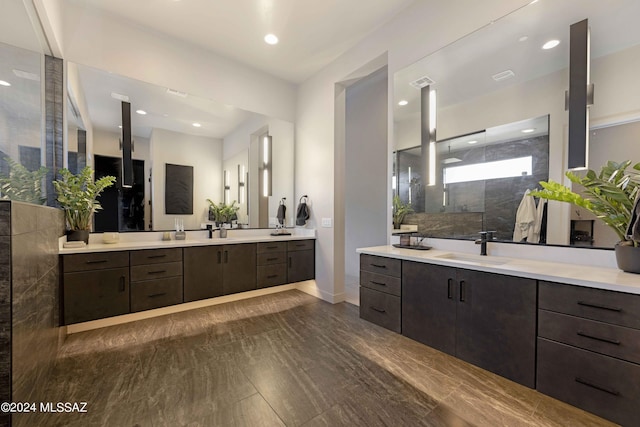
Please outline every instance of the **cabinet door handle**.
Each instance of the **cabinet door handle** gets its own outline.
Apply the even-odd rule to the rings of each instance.
[[[303,247],[307,245],[303,244],[298,244],[300,243],[294,245],[297,247]]]
[[[278,277],[278,275],[276,274],[272,275],[268,275],[267,278],[268,279],[270,279]]]
[[[459,299],[461,302],[465,302],[466,301],[465,288],[465,282],[466,281],[462,280],[459,285],[460,285],[460,295]]]
[[[166,257],[166,254],[163,254],[159,255],[152,255],[148,256],[148,259],[153,259],[162,258]]]
[[[226,249],[224,252],[224,262],[227,263],[228,263],[228,252]]]
[[[371,264],[371,267],[382,268],[387,268],[387,266],[386,265],[378,264]]]
[[[583,379],[579,377],[575,377],[575,381],[586,386],[602,391],[615,396],[619,396],[620,394],[619,392],[614,389],[599,385],[587,380]]]
[[[612,344],[617,345],[621,345],[620,341],[603,337],[600,337],[588,334],[578,330],[577,335],[579,335],[579,336],[595,340]]]
[[[148,295],[148,298],[154,298],[166,295],[166,292],[162,292],[164,293],[159,293]]]
[[[377,312],[381,313],[385,313],[387,311],[383,309],[382,309],[372,306],[370,306],[371,309]]]
[[[159,274],[164,273],[167,271],[165,270],[158,270],[156,271],[149,271],[148,274]]]
[[[86,261],[86,264],[93,264],[106,263],[107,261],[106,259],[103,259],[99,260],[92,260]]]
[[[221,264],[221,251],[218,251],[217,254],[217,260],[218,264]]]
[[[449,278],[447,282],[447,297],[448,299],[452,299],[452,285],[453,279]]]
[[[126,287],[125,285],[126,280],[125,276],[121,276],[120,278],[119,285],[119,290],[120,292],[124,292]]]
[[[623,310],[620,308],[607,306],[598,304],[594,304],[582,301],[578,301],[577,304],[583,306],[611,311],[617,312],[621,312]]]
[[[381,286],[388,286],[384,283],[375,281],[370,281],[371,284],[373,284]]]
[[[279,247],[275,246],[268,246],[267,249],[276,249]]]
[[[274,261],[279,259],[276,257],[272,257],[274,258],[268,258],[265,260],[270,261]]]

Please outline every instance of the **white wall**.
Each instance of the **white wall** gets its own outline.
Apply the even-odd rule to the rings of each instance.
[[[387,87],[387,72],[386,67],[346,88],[345,111],[345,183],[345,287],[353,286],[356,290],[359,285],[359,256],[356,252],[356,248],[383,245],[387,243],[387,216],[386,212],[388,180],[387,165],[387,110],[388,106]]]
[[[416,2],[317,74],[300,85],[297,98],[296,131],[296,198],[307,193],[313,203],[310,224],[317,227],[322,217],[333,218],[336,201],[334,197],[335,184],[334,175],[335,143],[336,83],[341,82],[357,69],[387,52],[388,56],[389,76],[426,55],[516,8],[528,3],[528,1],[485,0],[480,8],[473,0],[456,0],[444,2],[433,0]],[[336,263],[345,258],[343,245],[335,243],[334,229],[318,227],[316,253],[316,294],[329,301],[338,301],[342,298],[336,290],[342,289],[344,277],[334,274]],[[389,144],[388,151],[390,156],[393,144],[393,125],[389,110]],[[387,216],[391,215],[391,190],[389,185],[387,200]],[[392,78],[389,87],[389,99],[393,99]]]
[[[152,217],[152,225],[154,230],[174,230],[174,217],[183,219],[185,229],[200,229],[200,224],[208,220],[208,198],[214,201],[222,199],[222,140],[178,133],[160,129],[153,129],[150,140],[152,176],[152,198],[153,202]],[[165,167],[167,163],[194,167],[193,215],[165,215]]]
[[[198,47],[144,28],[95,10],[89,3],[59,0],[35,0],[41,18],[47,22],[48,36],[60,46],[61,53],[66,60],[93,67],[161,86],[168,87],[247,110],[291,121],[295,119],[295,85]]]
[[[246,181],[246,173],[249,169],[249,152],[247,147],[245,149],[224,160],[223,165],[223,170],[229,172],[229,187],[230,185],[229,203],[236,201],[236,206],[240,207],[237,213],[238,221],[239,224],[249,224],[248,209],[248,200],[247,196],[248,184]],[[238,165],[244,166],[245,173],[244,200],[241,200],[239,193],[239,182]],[[222,200],[213,200],[217,202],[223,201]],[[226,137],[225,139],[225,147],[226,145]],[[221,197],[224,197],[223,193]]]
[[[93,167],[94,163],[93,158],[93,126],[86,101],[84,92],[80,81],[76,64],[72,63],[66,62],[67,84],[67,90],[70,96],[74,99],[86,132],[86,145],[87,165]],[[76,150],[71,150],[71,142],[67,143],[70,151],[77,151],[77,133],[75,139]]]

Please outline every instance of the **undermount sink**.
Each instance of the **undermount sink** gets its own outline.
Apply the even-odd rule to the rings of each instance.
[[[453,253],[447,253],[435,256],[435,258],[446,259],[471,263],[489,265],[500,265],[505,264],[510,261],[506,259],[501,259],[496,257],[482,256],[473,255],[469,254]]]

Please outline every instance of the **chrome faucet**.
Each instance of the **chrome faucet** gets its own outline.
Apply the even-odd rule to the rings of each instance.
[[[494,231],[481,231],[480,234],[480,239],[475,240],[475,244],[479,244],[481,245],[480,254],[482,256],[486,256],[487,254],[487,242],[493,240],[494,236]]]

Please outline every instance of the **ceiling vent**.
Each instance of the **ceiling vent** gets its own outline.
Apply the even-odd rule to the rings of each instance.
[[[185,92],[180,92],[180,91],[169,88],[168,87],[166,93],[173,95],[184,98],[186,98],[188,94]]]
[[[114,92],[112,92],[111,95],[111,97],[120,101],[127,102],[129,102],[129,97],[125,95]]]
[[[492,77],[494,81],[498,82],[511,78],[515,76],[515,73],[511,70],[508,70],[501,72],[494,75]]]
[[[433,80],[426,76],[424,76],[410,83],[411,86],[417,89],[421,89],[427,86],[431,85],[435,83]]]

